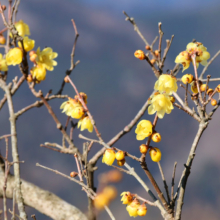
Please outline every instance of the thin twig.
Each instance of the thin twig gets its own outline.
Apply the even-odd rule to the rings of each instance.
[[[174,197],[174,192],[175,178],[175,174],[176,170],[177,162],[175,162],[174,165],[172,178],[171,187],[171,201],[173,201]]]
[[[170,197],[167,183],[165,178],[164,175],[160,162],[157,162],[161,175],[164,185],[165,190],[166,192],[168,203],[169,205],[170,203]]]

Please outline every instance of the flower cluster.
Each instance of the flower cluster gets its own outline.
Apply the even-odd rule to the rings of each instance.
[[[7,71],[9,65],[13,65],[14,66],[19,64],[22,62],[23,58],[25,52],[29,52],[31,63],[32,61],[35,65],[31,68],[30,73],[31,73],[27,78],[28,81],[31,82],[34,80],[36,83],[40,83],[41,81],[45,80],[47,70],[52,71],[57,64],[57,62],[53,60],[59,55],[57,53],[53,52],[52,48],[48,47],[43,49],[41,52],[39,47],[36,51],[31,51],[35,46],[35,41],[29,38],[30,33],[29,26],[21,20],[15,23],[15,27],[17,31],[19,36],[23,37],[23,41],[19,41],[18,43],[18,47],[11,48],[7,53],[5,58],[4,59],[1,53],[0,56],[0,71]],[[5,39],[1,39],[1,43],[5,43]],[[13,37],[11,33],[10,35],[11,39]],[[3,36],[0,37],[3,38]]]
[[[78,126],[76,127],[80,128],[81,126],[81,131],[85,130],[86,129],[90,132],[94,131],[93,130],[93,125],[88,115],[86,115],[83,107],[80,101],[79,100],[78,96],[75,96],[75,99],[68,97],[68,101],[63,102],[60,107],[60,109],[63,109],[63,111],[66,115],[76,119],[80,119],[78,122]],[[83,99],[86,104],[87,102],[87,96],[85,93],[81,92],[80,91],[80,95]]]
[[[195,42],[195,43],[192,42],[188,44],[186,48],[186,51],[181,52],[176,58],[175,61],[175,63],[181,63],[183,66],[183,71],[189,68],[190,64],[192,61],[191,55],[192,56],[194,53],[196,56],[196,67],[198,68],[200,62],[203,66],[205,66],[207,65],[207,61],[210,57],[210,55],[208,51],[207,53],[207,48],[203,46],[203,44],[199,42]]]
[[[122,194],[121,192],[122,199],[121,197],[122,204],[128,205],[126,207],[126,209],[130,217],[145,216],[147,212],[147,208],[144,202],[142,205],[141,205],[138,199],[133,196],[130,192],[123,192]]]
[[[124,152],[120,150],[115,153],[114,149],[108,149],[104,152],[102,160],[102,163],[106,163],[104,164],[111,166],[114,162],[115,158],[117,161],[117,165],[119,166],[123,166],[125,162],[125,152]]]

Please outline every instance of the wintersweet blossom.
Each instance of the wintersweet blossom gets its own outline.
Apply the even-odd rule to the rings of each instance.
[[[63,109],[62,113],[63,111],[67,116],[71,116],[72,118],[79,119],[84,115],[84,110],[80,103],[75,100],[76,99],[68,98],[69,100],[61,104],[60,109]]]
[[[198,68],[200,62],[203,66],[205,66],[207,65],[207,61],[210,57],[210,55],[208,51],[207,53],[207,48],[203,46],[203,44],[199,42],[194,42],[196,43],[191,42],[187,45],[186,49],[187,50],[182,52],[176,57],[175,62],[176,63],[181,63],[183,66],[183,71],[188,68],[193,59],[191,57],[194,53],[196,56],[196,67]]]
[[[104,152],[102,160],[102,163],[104,163],[110,166],[112,165],[115,159],[115,151],[112,149],[108,149]]]
[[[34,48],[35,44],[35,41],[31,39],[28,38],[28,36],[25,36],[23,39],[23,43],[24,49],[26,52],[30,51]],[[21,42],[18,42],[18,45],[21,49],[22,47]]]
[[[155,148],[151,148],[149,152],[150,156],[152,160],[152,161],[157,162],[159,162],[161,159],[162,154],[159,148],[153,147]]]
[[[39,82],[45,80],[46,76],[46,70],[45,68],[42,64],[38,64],[32,68],[31,71],[30,71],[33,78],[34,79],[38,80],[37,81],[38,84]]]
[[[156,82],[154,88],[155,90],[159,90],[157,91],[168,93],[166,94],[170,95],[173,93],[171,92],[176,92],[178,88],[177,83],[177,82],[176,78],[170,75],[166,74],[162,74]]]
[[[156,94],[158,95],[154,95],[152,99],[149,102],[150,106],[148,108],[148,114],[152,115],[153,114],[156,112],[157,112],[158,117],[162,119],[163,118],[165,113],[170,114],[173,108],[174,108],[172,103],[168,95],[166,94]]]
[[[130,192],[123,192],[121,193],[122,199],[121,197],[122,204],[130,204],[132,202],[133,198],[133,197]]]
[[[6,59],[4,59],[2,54],[0,52],[0,71],[7,71],[8,69],[7,62],[6,64]]]
[[[138,209],[140,205],[140,202],[135,198],[128,206],[127,204],[126,210],[127,210],[130,217],[137,217],[138,215]]]
[[[36,62],[39,63],[43,64],[47,70],[52,71],[53,71],[54,67],[52,67],[57,65],[57,63],[54,59],[58,56],[58,53],[54,52],[53,52],[52,48],[48,47],[44,48],[41,52],[39,47],[36,52],[37,54]]]
[[[147,208],[145,204],[143,202],[143,204],[139,206],[137,213],[139,216],[145,216],[147,212]]]
[[[141,120],[137,125],[137,127],[135,131],[136,135],[137,134],[136,138],[138,139],[136,140],[142,140],[151,135],[152,133],[152,123],[150,121],[146,120]]]
[[[12,65],[14,66],[21,63],[23,58],[23,54],[21,49],[17,47],[10,49],[8,53],[6,55],[6,59],[7,65]]]
[[[108,198],[107,196],[106,198],[106,195],[102,193],[98,193],[100,194],[97,194],[94,200],[94,205],[96,209],[101,210],[106,206],[108,206],[109,202],[110,202]]]
[[[24,24],[23,20],[21,20],[15,23],[15,27],[18,32],[19,36],[24,37],[26,35],[30,35],[30,32],[29,27],[25,22]]]
[[[78,127],[77,125],[78,129],[81,125],[81,129],[80,130],[82,131],[86,129],[90,132],[94,131],[93,130],[93,126],[91,121],[89,117],[90,116],[86,116],[82,118],[81,118],[78,123]]]

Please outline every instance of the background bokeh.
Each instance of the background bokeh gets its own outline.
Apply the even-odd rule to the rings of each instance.
[[[47,93],[51,88],[55,94],[58,91],[66,71],[70,65],[70,55],[74,39],[74,31],[72,26],[71,19],[75,20],[80,35],[76,47],[75,61],[80,60],[79,64],[72,73],[71,77],[79,90],[88,94],[88,106],[95,120],[103,138],[106,142],[123,128],[134,117],[151,93],[156,79],[146,62],[136,59],[133,54],[135,50],[140,49],[144,50],[144,44],[129,22],[125,22],[125,17],[122,13],[123,9],[134,18],[144,36],[151,43],[158,33],[158,22],[162,22],[162,30],[164,31],[163,48],[165,47],[165,39],[170,39],[171,35],[175,35],[173,42],[167,57],[164,70],[173,69],[175,58],[193,38],[204,44],[212,56],[220,49],[220,29],[219,25],[220,15],[220,2],[216,0],[192,0],[178,1],[174,0],[160,1],[141,0],[137,1],[131,0],[104,1],[98,0],[64,1],[54,0],[23,0],[19,6],[18,19],[22,19],[29,25],[32,39],[35,39],[36,47],[52,47],[59,55],[57,59],[58,65],[53,72],[48,72],[46,80],[35,87]],[[20,117],[17,122],[20,159],[26,161],[21,166],[21,177],[40,186],[45,189],[49,190],[85,212],[87,208],[86,197],[79,186],[55,174],[35,166],[36,162],[68,174],[76,169],[74,158],[68,155],[63,155],[38,146],[46,141],[61,143],[61,134],[55,127],[55,123],[44,106],[39,109],[32,109]],[[217,111],[200,141],[186,189],[182,219],[216,220],[220,218],[220,205],[219,186],[220,182],[219,125],[219,112]],[[165,115],[164,119],[158,121],[157,130],[162,134],[162,142],[154,145],[160,148],[163,154],[161,163],[170,187],[173,164],[178,161],[176,176],[176,185],[177,185],[192,142],[198,127],[198,123],[180,110],[174,109],[170,115]],[[144,143],[135,139],[134,128],[114,145],[139,157],[139,145]],[[145,198],[151,199],[134,178],[124,175],[122,182],[116,185],[119,194],[123,191],[129,191],[140,194]],[[34,102],[35,98],[25,83],[13,98],[14,106],[16,111]],[[119,197],[109,206],[117,219],[124,220],[129,218],[124,205],[122,205]],[[8,112],[7,104],[0,113],[0,135],[9,133]],[[157,165],[147,157],[147,162],[149,167],[162,189],[163,186]],[[60,121],[64,124],[67,117],[58,109],[63,100],[50,101]],[[209,68],[207,73],[211,74],[213,78],[219,76],[219,56]],[[157,209],[149,206],[146,219],[162,219]],[[128,159],[129,164],[134,167],[138,173],[150,187],[150,183],[137,163]],[[95,175],[96,179],[98,174],[111,169],[99,161],[97,165],[99,168]],[[81,150],[83,141],[78,138],[79,130],[74,130],[74,142]],[[35,212],[37,219],[50,219],[32,209],[27,207],[29,216]],[[9,79],[21,74],[17,68],[11,68]],[[75,95],[71,86],[67,85],[63,93],[71,96]],[[100,149],[100,145],[94,145],[90,155],[91,157],[96,150]],[[99,215],[98,219],[109,219],[105,212]],[[86,131],[82,135],[95,138],[95,133],[91,134]],[[152,120],[154,116],[150,116],[146,113],[142,118]],[[4,153],[5,143],[1,141],[1,152]],[[193,68],[191,67],[185,72],[193,74]],[[183,90],[179,88],[178,93],[183,96]],[[2,0],[1,4],[6,4],[7,0]],[[1,20],[0,29],[4,27]],[[201,65],[197,71],[202,72]],[[218,83],[212,83],[214,88]],[[0,91],[1,98],[4,92]],[[180,78],[183,73],[179,73]]]

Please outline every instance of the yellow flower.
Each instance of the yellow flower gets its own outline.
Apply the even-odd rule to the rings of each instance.
[[[200,63],[204,66],[208,65],[207,64],[207,60],[211,57],[210,56],[209,52],[207,52],[207,48],[203,46],[203,44],[199,42],[195,42],[195,43],[192,42],[187,45],[187,50],[190,54],[191,56],[194,52],[196,55],[196,65],[198,69],[199,63]]]
[[[115,199],[117,195],[117,191],[115,187],[111,186],[106,186],[103,190],[103,192],[101,193],[105,194],[106,197],[110,200],[114,200]]]
[[[187,69],[189,68],[191,62],[191,58],[188,52],[186,51],[181,52],[177,57],[176,56],[175,63],[181,63],[183,66],[183,70],[182,72]]]
[[[2,54],[0,52],[0,71],[7,71],[8,69],[7,62],[6,64],[6,59],[4,59]]]
[[[59,108],[64,110],[61,112],[66,112],[64,113],[68,116],[72,116],[70,117],[78,119],[81,118],[84,114],[84,110],[80,103],[75,100],[76,99],[68,98],[70,100],[65,102],[60,106],[61,107]]]
[[[130,192],[123,192],[121,193],[122,199],[121,197],[122,204],[130,204],[132,202],[133,198],[133,197]]]
[[[153,114],[156,112],[157,112],[158,117],[162,119],[163,118],[165,113],[170,114],[173,108],[172,102],[170,100],[169,96],[165,94],[156,94],[158,95],[154,95],[152,99],[149,103],[151,104],[148,108],[148,114],[152,115]]]
[[[46,75],[46,71],[45,67],[41,64],[38,64],[32,68],[30,72],[31,72],[33,78],[34,78],[39,82],[45,80]]]
[[[140,205],[140,202],[136,199],[135,199],[128,205],[127,205],[126,209],[128,212],[131,218],[132,217],[137,217],[138,215],[138,209]]]
[[[32,50],[33,49],[35,45],[35,41],[30,39],[29,39],[26,35],[23,39],[24,50],[27,52]],[[21,49],[22,47],[22,46],[20,42],[18,42],[18,45]]]
[[[136,50],[134,54],[135,57],[141,60],[144,60],[146,56],[145,57],[145,53],[141,50]]]
[[[199,42],[195,42],[195,43],[192,42],[188,44],[186,48],[186,51],[181,52],[176,58],[175,61],[175,63],[180,63],[184,66],[183,71],[189,67],[190,63],[191,62],[192,62],[191,56],[194,54],[196,54],[196,67],[198,68],[200,62],[203,66],[205,66],[207,65],[207,61],[210,57],[210,55],[208,51],[207,53],[207,48],[203,46],[203,44]]]
[[[161,159],[162,154],[160,150],[158,148],[154,147],[155,148],[151,148],[149,152],[150,156],[152,160],[152,161],[157,162],[159,162]]]
[[[78,129],[81,125],[81,129],[80,130],[82,131],[86,129],[88,129],[89,132],[92,132],[93,130],[93,126],[91,121],[89,117],[90,116],[85,116],[87,117],[83,117],[83,118],[79,120],[77,128],[78,126]]]
[[[22,62],[23,54],[21,49],[17,47],[15,48],[10,49],[8,53],[6,55],[6,59],[7,65],[12,65],[14,66],[21,63]]]
[[[24,37],[26,35],[30,35],[30,32],[29,27],[25,22],[24,24],[23,20],[21,20],[15,23],[15,27],[18,32],[19,36]]]
[[[145,216],[147,212],[147,208],[145,204],[143,202],[143,204],[139,206],[137,213],[139,216]]]
[[[39,63],[43,64],[47,70],[52,71],[53,71],[54,67],[52,67],[57,65],[57,62],[54,60],[52,59],[54,59],[59,55],[55,52],[53,52],[52,48],[49,47],[45,48],[41,51],[40,52],[40,47],[39,47],[36,52],[37,54],[36,62]]]
[[[103,156],[102,163],[104,163],[110,166],[112,165],[115,159],[115,151],[112,149],[108,149],[104,152]]]
[[[151,135],[152,133],[152,123],[150,121],[146,120],[141,120],[137,125],[137,127],[135,131],[136,135],[137,133],[136,139],[138,140],[142,140]]]
[[[101,210],[106,206],[108,205],[110,201],[109,202],[109,198],[105,195],[106,194],[101,193],[97,194],[97,195],[94,200],[94,205],[96,209]]]
[[[190,84],[193,80],[193,78],[194,78],[192,74],[186,74],[182,76],[181,80],[184,84],[188,84],[186,83]]]
[[[176,81],[176,78],[170,75],[166,74],[162,74],[156,82],[154,88],[155,90],[159,90],[157,91],[168,93],[166,94],[170,95],[173,93],[171,92],[176,92],[178,88]]]

